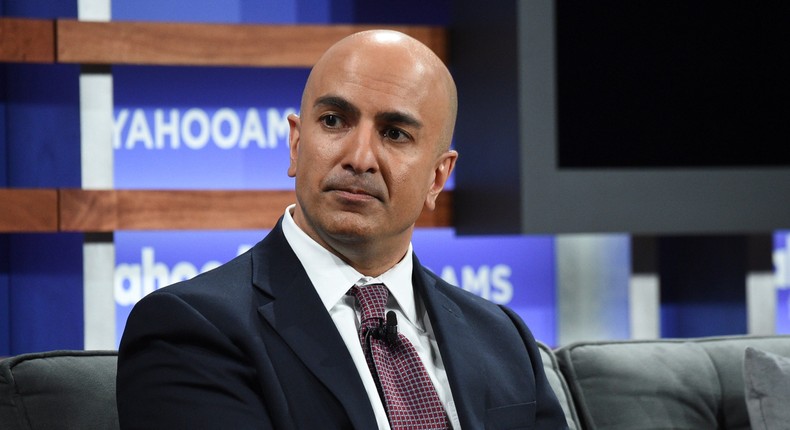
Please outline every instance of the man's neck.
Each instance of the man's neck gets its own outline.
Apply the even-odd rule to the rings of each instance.
[[[410,242],[408,240],[403,244],[391,244],[389,240],[385,246],[380,243],[372,243],[359,241],[351,243],[336,241],[331,242],[324,240],[316,240],[320,245],[335,255],[363,275],[373,277],[377,277],[384,273],[400,262],[408,251]]]
[[[413,226],[399,235],[387,238],[365,238],[361,237],[349,238],[339,238],[324,234],[306,224],[307,220],[303,217],[295,216],[292,210],[293,219],[296,226],[321,246],[339,258],[365,276],[378,277],[401,261],[408,251],[413,230]]]

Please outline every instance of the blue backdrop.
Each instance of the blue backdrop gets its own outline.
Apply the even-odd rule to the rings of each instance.
[[[774,248],[773,257],[776,283],[778,288],[777,293],[777,299],[776,332],[780,334],[790,334],[790,230],[785,231],[779,231],[774,234]]]
[[[288,162],[287,141],[288,129],[287,114],[297,112],[308,69],[114,67],[114,112],[115,188],[242,189],[293,189],[293,180],[286,175]],[[555,286],[554,243],[552,237],[457,237],[452,229],[418,229],[414,238],[415,249],[422,262],[451,283],[498,303],[509,305],[523,316],[540,340],[553,344],[555,337]],[[117,305],[117,326],[119,337],[132,305],[144,295],[167,284],[190,277],[226,261],[261,239],[265,231],[235,232],[118,232],[115,236],[117,263],[114,289]],[[437,24],[447,22],[447,2],[419,2],[422,12],[403,3],[383,2],[372,8],[364,2],[347,1],[323,2],[222,2],[203,0],[189,6],[151,2],[113,2],[113,19],[179,20],[190,21],[291,23],[296,22],[382,22]],[[452,177],[446,188],[453,189]]]

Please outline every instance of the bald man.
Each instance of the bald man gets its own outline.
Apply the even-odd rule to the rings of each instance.
[[[331,47],[315,65],[304,88],[300,116],[290,115],[290,162],[287,175],[295,178],[296,203],[288,207],[274,229],[255,247],[221,267],[181,283],[158,290],[137,304],[129,317],[119,351],[117,397],[122,429],[186,428],[273,429],[506,428],[565,429],[563,413],[544,375],[538,350],[530,331],[516,314],[444,282],[421,265],[410,247],[414,226],[422,210],[432,210],[459,156],[450,148],[458,98],[453,80],[443,63],[423,44],[399,32],[376,30],[351,35]],[[397,320],[397,332],[413,347],[419,372],[426,373],[441,419],[435,422],[400,426],[380,382],[382,375],[369,365],[360,335],[361,303],[350,289],[365,289],[372,285],[385,285],[386,308]]]

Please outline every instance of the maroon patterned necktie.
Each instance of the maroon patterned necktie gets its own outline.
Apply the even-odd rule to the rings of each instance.
[[[384,284],[372,284],[359,287],[352,287],[349,293],[358,299],[361,309],[360,339],[370,370],[377,382],[391,426],[393,430],[410,429],[450,429],[447,415],[429,376],[422,363],[415,348],[403,334],[397,332],[397,338],[392,334],[389,339],[384,334],[384,312],[388,297],[388,290]]]

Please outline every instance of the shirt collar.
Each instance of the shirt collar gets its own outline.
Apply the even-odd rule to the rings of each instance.
[[[415,299],[412,281],[413,260],[412,256],[413,250],[411,242],[403,259],[383,274],[375,278],[366,277],[340,259],[315,241],[297,226],[293,219],[291,213],[295,205],[290,205],[285,211],[282,225],[284,236],[300,261],[327,311],[331,309],[346,294],[348,290],[362,279],[362,285],[374,283],[384,283],[387,287],[403,313],[413,324],[417,324]]]

